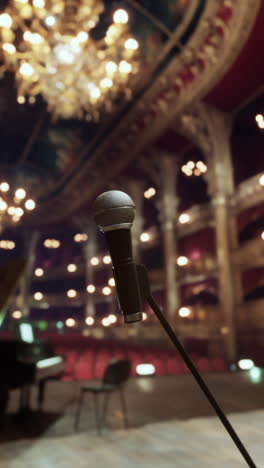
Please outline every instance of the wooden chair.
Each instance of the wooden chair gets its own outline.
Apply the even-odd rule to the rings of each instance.
[[[131,362],[125,359],[123,360],[111,360],[106,369],[102,381],[94,384],[89,384],[81,386],[80,393],[77,406],[77,410],[75,420],[75,430],[78,429],[84,397],[86,393],[90,393],[93,395],[95,412],[96,423],[98,434],[101,434],[102,425],[105,420],[106,413],[109,401],[110,394],[116,391],[119,391],[121,405],[124,416],[125,426],[128,426],[126,403],[124,393],[124,386],[130,376],[131,370]],[[99,402],[98,398],[100,394],[104,395],[104,398],[101,415],[99,409]]]

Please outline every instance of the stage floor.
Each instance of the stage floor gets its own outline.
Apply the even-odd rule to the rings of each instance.
[[[101,437],[96,434],[92,401],[88,396],[83,409],[79,432],[74,432],[75,401],[78,394],[78,384],[74,383],[51,382],[48,387],[43,415],[37,412],[33,414],[30,422],[18,426],[13,419],[13,413],[16,409],[18,398],[17,391],[12,393],[5,429],[0,433],[0,468],[7,468],[78,468],[97,468],[172,467],[183,468],[192,467],[231,468],[247,466],[223,427],[214,414],[191,375],[178,376],[131,379],[126,390],[130,430],[124,430],[122,414],[120,410],[118,395],[112,396],[106,426]],[[264,467],[264,445],[263,441],[264,411],[264,385],[263,380],[257,383],[251,382],[247,373],[233,374],[206,374],[205,379],[253,458],[258,468]],[[35,396],[33,392],[32,399],[33,406]]]

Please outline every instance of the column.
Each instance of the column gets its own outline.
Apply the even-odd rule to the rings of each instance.
[[[93,284],[94,278],[94,266],[90,262],[91,257],[95,256],[97,252],[96,232],[96,228],[95,224],[91,222],[91,223],[86,226],[85,232],[88,236],[88,240],[83,243],[83,249],[85,261],[85,274],[86,288],[88,284]],[[85,305],[85,315],[86,317],[90,315],[93,316],[95,315],[95,305],[93,295],[87,292],[86,296]]]
[[[238,245],[238,237],[237,232],[236,219],[232,209],[232,198],[234,194],[234,184],[231,149],[230,144],[231,121],[228,116],[217,111],[211,110],[210,115],[214,137],[214,153],[211,159],[211,167],[207,174],[209,186],[209,190],[212,197],[212,202],[214,210],[216,239],[216,249],[218,265],[219,296],[223,320],[222,335],[224,340],[227,359],[231,362],[236,361],[237,351],[237,344],[235,316],[237,304],[242,303],[242,291],[240,273],[235,268],[232,261],[232,252]]]
[[[176,239],[176,225],[178,201],[176,190],[177,160],[175,156],[166,154],[161,156],[161,192],[160,199],[158,203],[160,214],[161,227],[163,240],[164,264],[165,282],[165,288],[166,306],[165,311],[172,324],[177,323],[178,311],[180,306],[179,287],[177,283],[177,279],[176,260],[177,256]]]
[[[30,312],[30,287],[32,279],[32,275],[35,261],[36,246],[39,238],[39,232],[35,231],[33,232],[26,231],[24,234],[24,254],[27,259],[26,265],[24,270],[19,280],[19,292],[16,298],[16,306],[22,313],[23,317],[28,317]]]
[[[133,253],[134,259],[136,263],[140,263],[140,236],[143,231],[144,224],[143,209],[143,203],[144,197],[143,193],[144,189],[143,190],[143,185],[140,181],[132,180],[128,180],[128,192],[135,204],[136,210],[135,220],[134,221],[131,232],[132,236]]]

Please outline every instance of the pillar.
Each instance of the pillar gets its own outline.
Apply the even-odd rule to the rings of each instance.
[[[24,254],[27,260],[26,265],[18,283],[19,288],[19,292],[16,298],[16,306],[22,313],[23,317],[28,317],[30,310],[30,287],[32,279],[33,270],[35,262],[35,258],[36,248],[39,237],[39,232],[36,231],[32,232],[26,231],[24,234],[24,244],[23,248],[24,250]]]
[[[232,198],[234,194],[234,183],[231,148],[230,144],[231,122],[229,116],[215,110],[210,110],[210,120],[212,127],[212,137],[214,140],[214,150],[207,176],[214,210],[216,241],[216,248],[218,267],[219,296],[223,320],[222,334],[224,339],[226,356],[230,362],[234,362],[237,356],[236,315],[236,306],[242,302],[242,292],[240,272],[235,269],[232,260],[232,252],[238,245],[238,236],[237,232],[236,219],[232,209]]]
[[[144,193],[143,185],[140,181],[134,180],[128,180],[128,192],[135,204],[136,209],[136,213],[135,218],[131,231],[132,239],[133,253],[134,259],[136,263],[140,263],[140,236],[143,231],[144,224],[143,209],[143,202],[144,198],[143,191]]]
[[[85,274],[86,288],[88,284],[93,284],[94,278],[94,266],[90,264],[90,259],[95,256],[97,252],[96,231],[97,229],[95,224],[91,222],[91,223],[86,226],[85,232],[88,236],[88,240],[83,243],[83,249],[85,261]],[[95,305],[93,295],[87,292],[85,302],[85,316],[95,316]]]
[[[176,223],[177,215],[178,201],[176,189],[177,163],[176,156],[166,154],[162,155],[160,163],[161,167],[161,192],[158,204],[160,215],[163,245],[164,259],[165,288],[166,306],[165,311],[172,324],[177,323],[178,311],[180,304],[179,287],[177,283],[177,272],[176,268],[177,248]]]

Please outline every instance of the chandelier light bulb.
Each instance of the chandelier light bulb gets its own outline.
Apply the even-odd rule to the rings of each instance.
[[[9,206],[7,210],[8,214],[12,216],[16,214],[16,208],[13,206]]]
[[[128,21],[129,17],[127,11],[123,9],[120,9],[116,10],[113,16],[113,19],[116,24],[126,24]]]
[[[16,50],[16,48],[13,44],[9,43],[4,43],[2,47],[5,52],[11,55],[15,54]]]
[[[7,28],[7,29],[11,28],[13,22],[11,16],[7,13],[3,13],[1,14],[0,15],[0,27]]]
[[[100,84],[102,88],[111,88],[113,84],[113,81],[109,78],[103,78],[105,79],[101,80]]]
[[[6,182],[2,182],[0,185],[0,189],[2,192],[6,192],[8,191],[10,187],[8,183]]]
[[[19,70],[20,74],[26,77],[29,77],[33,75],[34,71],[33,67],[28,63],[25,62],[20,66]]]
[[[0,197],[0,211],[2,212],[6,211],[6,210],[8,206],[6,202],[2,199]]]
[[[130,38],[126,40],[125,44],[125,48],[131,50],[137,50],[139,46],[138,42],[137,40],[133,38]]]
[[[24,199],[26,195],[26,191],[22,188],[20,188],[16,190],[15,193],[15,197],[19,200],[20,200]]]
[[[33,2],[32,2],[35,7],[38,8],[44,8],[45,4],[45,0],[33,0]]]
[[[129,73],[132,71],[132,68],[131,64],[124,60],[122,60],[119,65],[119,71],[122,73],[128,74]]]
[[[99,88],[95,87],[96,88],[91,89],[90,94],[93,99],[97,99],[101,96],[101,92]]]
[[[88,33],[84,31],[80,31],[77,35],[77,39],[80,43],[84,43],[88,40],[89,36],[89,34]]]
[[[107,61],[106,68],[107,73],[115,73],[117,71],[117,67],[118,68],[116,63],[112,61],[109,61],[108,63]]]
[[[54,16],[50,15],[46,17],[44,21],[47,26],[51,27],[55,25],[56,23],[56,18]]]
[[[19,208],[15,208],[15,215],[19,217],[23,216],[24,212],[24,210],[22,208],[18,207]]]
[[[25,203],[25,208],[30,211],[34,210],[34,209],[36,205],[35,201],[31,199],[28,199]]]

